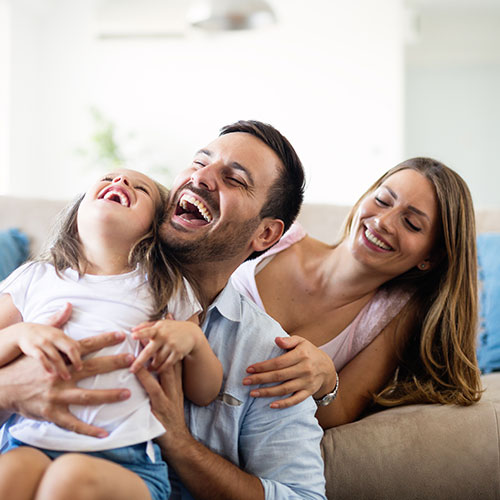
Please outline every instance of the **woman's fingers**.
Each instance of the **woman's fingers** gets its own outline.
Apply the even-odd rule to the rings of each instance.
[[[251,374],[258,373],[268,372],[277,370],[292,366],[298,363],[302,358],[301,354],[294,349],[294,350],[288,352],[277,357],[261,362],[251,365],[247,368],[247,372]]]
[[[270,407],[274,409],[283,409],[298,404],[308,398],[311,394],[306,391],[298,391],[287,398],[275,401],[270,404]]]

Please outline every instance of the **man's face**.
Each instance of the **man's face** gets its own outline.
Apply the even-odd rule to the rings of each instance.
[[[219,137],[203,149],[197,152],[189,168],[177,176],[172,188],[166,220],[162,228],[162,238],[178,255],[184,262],[195,263],[226,260],[235,257],[241,257],[241,263],[252,251],[252,240],[261,225],[260,211],[267,198],[269,189],[277,178],[281,163],[274,151],[258,139],[250,134],[237,132],[224,135]]]

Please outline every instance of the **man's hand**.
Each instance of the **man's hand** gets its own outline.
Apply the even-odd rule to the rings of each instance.
[[[147,369],[143,368],[137,371],[136,375],[139,380],[150,397],[152,410],[155,415],[162,424],[168,431],[157,439],[166,457],[177,449],[178,450],[182,449],[180,442],[186,442],[194,439],[191,435],[185,423],[184,408],[184,399],[182,385],[182,363],[177,363],[160,374],[160,383]]]
[[[82,369],[77,372],[70,369],[71,379],[66,381],[55,375],[47,373],[41,364],[35,359],[23,356],[6,366],[0,369],[0,409],[9,410],[31,418],[51,421],[62,427],[79,433],[97,437],[104,437],[108,434],[102,429],[85,423],[76,418],[68,409],[69,404],[84,405],[96,405],[115,402],[127,399],[131,393],[125,389],[93,390],[84,389],[77,387],[76,383],[84,378],[98,374],[105,373],[130,366],[133,360],[131,355],[118,355],[116,356],[96,357],[82,362]],[[82,356],[99,350],[104,347],[114,345],[123,341],[125,335],[121,333],[107,333],[84,339],[79,342]]]

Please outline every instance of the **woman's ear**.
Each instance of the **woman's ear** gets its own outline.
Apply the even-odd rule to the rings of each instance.
[[[430,260],[428,259],[426,259],[418,264],[417,266],[420,271],[427,271],[431,269],[432,265]]]
[[[255,235],[252,241],[252,248],[254,252],[258,252],[266,250],[276,243],[282,236],[284,229],[284,224],[282,220],[276,219],[264,218],[261,222],[258,229],[256,230]]]

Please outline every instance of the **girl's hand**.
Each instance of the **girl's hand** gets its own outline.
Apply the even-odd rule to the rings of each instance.
[[[251,365],[247,368],[247,372],[251,375],[243,379],[243,385],[256,385],[280,382],[280,384],[271,387],[252,390],[249,395],[255,397],[273,397],[291,394],[289,397],[271,402],[271,408],[286,408],[297,404],[303,401],[308,397],[312,395],[319,398],[331,391],[335,385],[336,379],[336,372],[333,362],[329,356],[306,339],[297,336],[278,337],[274,340],[278,346],[290,351],[273,359]]]
[[[78,342],[65,335],[63,331],[57,328],[50,326],[31,323],[23,323],[23,328],[21,332],[16,333],[17,337],[16,341],[19,348],[24,354],[39,360],[44,368],[49,373],[58,375],[65,380],[69,380],[71,377],[64,355],[68,358],[70,362],[77,371],[82,368],[82,363],[79,346]]]
[[[151,363],[150,368],[155,371],[161,373],[183,359],[195,350],[203,333],[200,328],[196,323],[189,321],[175,321],[171,319],[165,319],[154,322],[143,323],[132,329],[132,337],[140,341],[144,348],[131,366],[131,371],[135,373],[141,368],[151,359]]]

